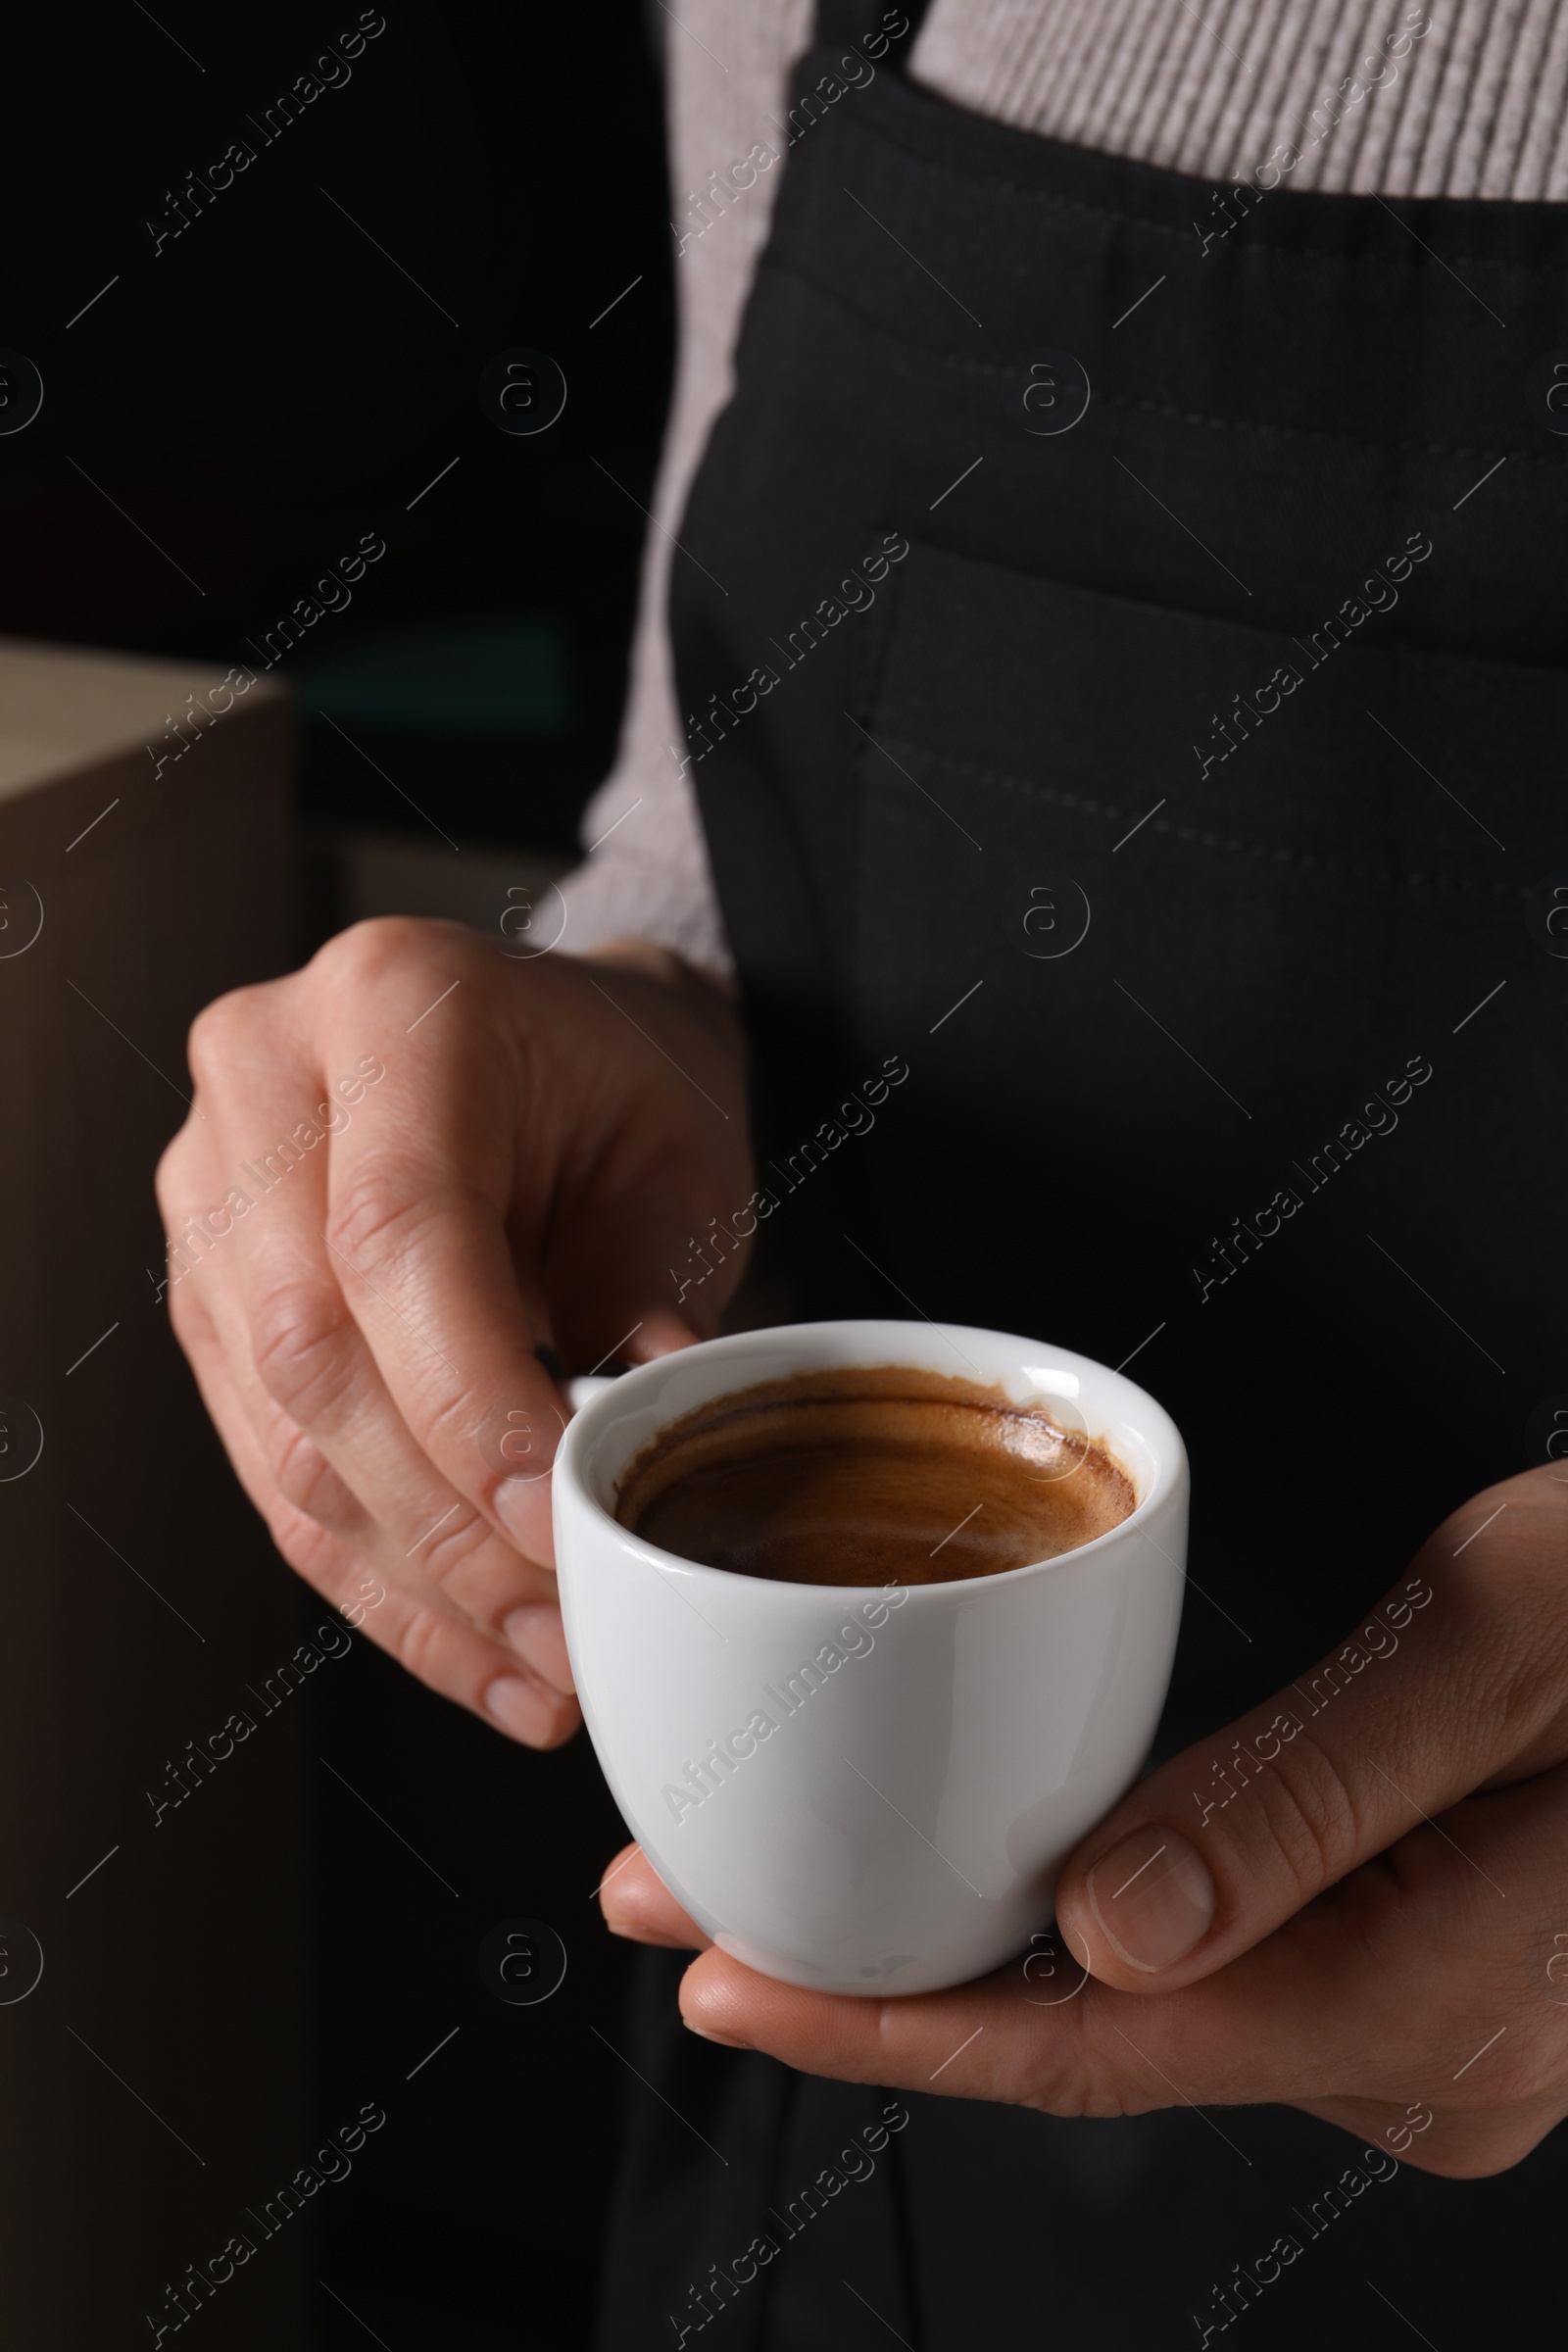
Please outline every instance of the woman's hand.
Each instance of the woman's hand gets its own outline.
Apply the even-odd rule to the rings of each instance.
[[[553,954],[516,961],[458,924],[394,919],[362,924],[333,940],[298,974],[220,999],[190,1033],[195,1107],[159,1166],[173,1325],[237,1472],[289,1563],[416,1675],[531,1745],[557,1745],[579,1721],[555,1592],[548,1473],[566,1410],[535,1348],[550,1345],[575,1370],[614,1355],[642,1361],[709,1334],[740,1271],[736,1255],[681,1300],[694,1239],[743,1206],[752,1191],[740,1028],[724,1000],[658,950],[628,948],[592,961]]]
[[[830,1998],[774,1983],[709,1947],[635,1848],[608,1873],[601,1901],[613,1930],[644,1940],[704,1949],[682,1983],[681,2012],[697,2033],[764,2051],[808,2073],[1102,2118],[1175,2104],[1286,2103],[1341,2125],[1422,2169],[1460,2178],[1497,2172],[1521,2160],[1568,2111],[1568,1480],[1546,1467],[1490,1488],[1446,1520],[1353,1640],[1235,1724],[1146,1777],[1068,1860],[1057,1888],[1058,1931],[1028,1959],[968,1986],[903,1999]]]

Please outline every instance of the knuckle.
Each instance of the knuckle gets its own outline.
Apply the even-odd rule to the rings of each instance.
[[[415,956],[427,957],[435,947],[449,951],[464,941],[463,927],[412,916],[394,915],[367,918],[338,933],[318,950],[309,968],[313,979],[333,990],[345,987],[354,992],[377,989],[394,967],[405,965]]]
[[[1022,2104],[1036,2112],[1071,2120],[1115,2120],[1142,2114],[1161,2102],[1129,2080],[1124,2085],[1106,2077],[1103,2068],[1094,2069],[1060,2053],[1049,2058],[1042,2056],[1025,2068]]]
[[[256,1371],[270,1397],[297,1423],[307,1427],[341,1404],[353,1385],[356,1368],[355,1327],[345,1300],[332,1286],[313,1279],[294,1278],[276,1282],[262,1293],[251,1314],[251,1345]]]
[[[253,1026],[259,990],[244,987],[218,998],[197,1015],[190,1028],[187,1041],[187,1063],[199,1089],[215,1087],[230,1069]]]
[[[427,1174],[395,1152],[379,1152],[364,1159],[328,1210],[326,1229],[327,1246],[354,1263],[364,1256],[383,1265],[414,1250],[433,1220]]]
[[[450,1522],[420,1552],[426,1573],[437,1583],[445,1585],[488,1544],[497,1540],[487,1522],[476,1511],[455,1523]]]
[[[318,1446],[296,1426],[280,1415],[270,1447],[272,1474],[278,1491],[294,1509],[325,1527],[341,1527],[358,1514],[352,1493]]]
[[[168,1227],[175,1221],[190,1179],[190,1125],[187,1121],[165,1148],[158,1160],[154,1177],[155,1195],[164,1224]]]
[[[273,1544],[290,1567],[316,1589],[330,1589],[338,1553],[337,1541],[321,1523],[298,1509],[280,1494],[270,1500],[265,1516]]]
[[[547,1478],[567,1421],[559,1407],[547,1401],[541,1409],[497,1405],[493,1390],[463,1379],[455,1367],[443,1367],[452,1373],[450,1380],[428,1375],[421,1393],[407,1408],[421,1445],[441,1465],[448,1478],[470,1494],[492,1494],[497,1483],[517,1479],[540,1484],[548,1499]]]
[[[1361,1822],[1352,1789],[1329,1751],[1303,1730],[1256,1784],[1268,1837],[1300,1898],[1306,1899],[1340,1878],[1353,1864],[1362,1843]]]
[[[1141,2114],[1158,2103],[1132,2074],[1130,2051],[1108,2052],[1099,2031],[1099,2006],[1092,1985],[1082,1998],[1049,2011],[1052,2030],[1042,2036],[1039,2047],[1022,2061],[1022,2105],[1060,2118],[1106,2120]]]
[[[436,1657],[445,1626],[440,1612],[427,1606],[416,1606],[397,1629],[389,1645],[399,1664],[418,1681],[432,1685],[437,1682]]]
[[[460,1380],[432,1385],[418,1409],[418,1432],[425,1450],[438,1454],[444,1463],[461,1455],[473,1463],[476,1478],[488,1467],[504,1477],[519,1467],[534,1468],[539,1462],[536,1420],[518,1408],[515,1422],[510,1416],[496,1447],[494,1464],[487,1461],[482,1445],[486,1417],[483,1398],[476,1388]],[[509,1436],[514,1442],[511,1454],[500,1452],[499,1446]]]
[[[176,1276],[168,1285],[166,1297],[172,1331],[186,1354],[193,1357],[202,1343],[213,1341],[215,1334],[211,1315],[199,1293],[199,1285]]]

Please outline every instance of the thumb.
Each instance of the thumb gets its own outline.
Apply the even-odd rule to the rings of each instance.
[[[634,1315],[620,1339],[594,1360],[582,1359],[582,1370],[592,1374],[614,1363],[640,1364],[687,1347],[710,1335],[651,1299],[640,1316]],[[508,1481],[499,1504],[510,1536],[530,1558],[555,1566],[552,1477]],[[572,1409],[569,1402],[570,1375],[553,1348],[538,1351],[555,1379],[564,1416]],[[615,1312],[592,1318],[587,1327],[596,1331],[618,1319]],[[571,1359],[576,1364],[583,1351],[577,1348]],[[620,1311],[630,1311],[630,1302],[622,1300]]]
[[[613,1363],[642,1364],[714,1335],[725,1303],[737,1286],[747,1252],[732,1234],[724,1245],[698,1246],[693,1227],[704,1223],[674,1186],[654,1176],[612,1203],[600,1198],[561,1217],[536,1279],[543,1287],[539,1321],[551,1332],[565,1375],[596,1373]],[[507,1498],[508,1530],[528,1555],[554,1563],[551,1481],[514,1482]]]
[[[683,1153],[666,1153],[643,1162],[622,1181],[557,1209],[543,1255],[541,1277],[556,1344],[570,1372],[587,1372],[610,1359],[640,1363],[714,1335],[749,1258],[752,1244],[730,1228],[745,1221],[733,1199],[721,1199],[722,1176]]]
[[[1429,1581],[1430,1546],[1349,1642],[1257,1707],[1147,1776],[1069,1859],[1058,1883],[1055,1912],[1067,1943],[1102,1982],[1130,1991],[1169,1991],[1209,1975],[1250,1949],[1330,1886],[1501,1767],[1514,1735],[1501,1710],[1454,1708],[1456,1679],[1477,1672],[1477,1621],[1450,1578]]]

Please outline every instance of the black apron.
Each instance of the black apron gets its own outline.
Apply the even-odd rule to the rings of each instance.
[[[1014,131],[943,105],[887,71],[853,90],[833,48],[798,70],[821,107],[793,148],[739,347],[736,395],[716,425],[678,537],[671,618],[694,780],[755,1042],[766,1235],[790,1263],[802,1314],[916,1313],[1034,1334],[1129,1369],[1169,1407],[1190,1443],[1194,1487],[1190,1589],[1160,1754],[1219,1728],[1348,1634],[1443,1514],[1568,1429],[1562,1064],[1568,1042],[1568,822],[1564,822],[1563,448],[1526,375],[1568,335],[1568,220],[1560,207],[1238,192]],[[785,2241],[780,2216],[881,2110],[884,2098],[697,2042],[674,2015],[680,1960],[651,1954],[639,1982],[636,2062],[675,2110],[638,2094],[604,2292],[602,2345],[718,2340],[739,2352],[1042,2341],[1128,2348],[1199,2340],[1215,2285],[1261,2251],[1356,2153],[1348,2135],[1285,2108],[1078,2122],[914,2093],[876,2166]],[[1387,2342],[1388,2299],[1438,2343],[1491,2341],[1537,2277],[1568,2177],[1562,2133],[1507,2175],[1458,2183],[1405,2170],[1314,2241],[1247,2325],[1273,2347]],[[738,2288],[715,2283],[769,2231],[782,2250]],[[890,1063],[908,1067],[865,1120],[847,1108]]]

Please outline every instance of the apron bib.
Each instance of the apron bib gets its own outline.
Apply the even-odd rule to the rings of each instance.
[[[1192,1578],[1161,1752],[1216,1729],[1349,1635],[1443,1514],[1568,1431],[1563,1188],[1568,1004],[1562,449],[1526,372],[1561,340],[1568,231],[1562,208],[1230,191],[965,116],[885,72],[857,89],[825,49],[798,72],[822,108],[793,147],[721,415],[681,524],[670,610],[691,767],[757,1052],[760,1215],[806,1314],[919,1314],[1032,1334],[1126,1367],[1175,1414],[1193,1456]],[[845,2278],[920,2352],[1011,2336],[1134,2346],[1180,2337],[1222,2280],[1353,2156],[1347,2136],[1287,2110],[1085,2124],[918,2096],[881,2164],[710,2324],[737,2347],[879,2340]],[[710,2264],[728,2265],[810,2156],[827,2166],[880,2099],[701,2046],[668,2023],[677,1972],[654,1962],[645,2045],[739,2170],[716,2187],[665,2119],[634,2141],[627,2196],[662,2198],[664,2255],[612,2289],[661,2329]],[[1564,2161],[1554,2142],[1506,2177],[1461,2189],[1408,2171],[1294,2276],[1265,2328],[1273,2345],[1318,2345],[1378,2279],[1420,2279],[1423,2307],[1483,2339],[1502,2243],[1529,2273]]]

